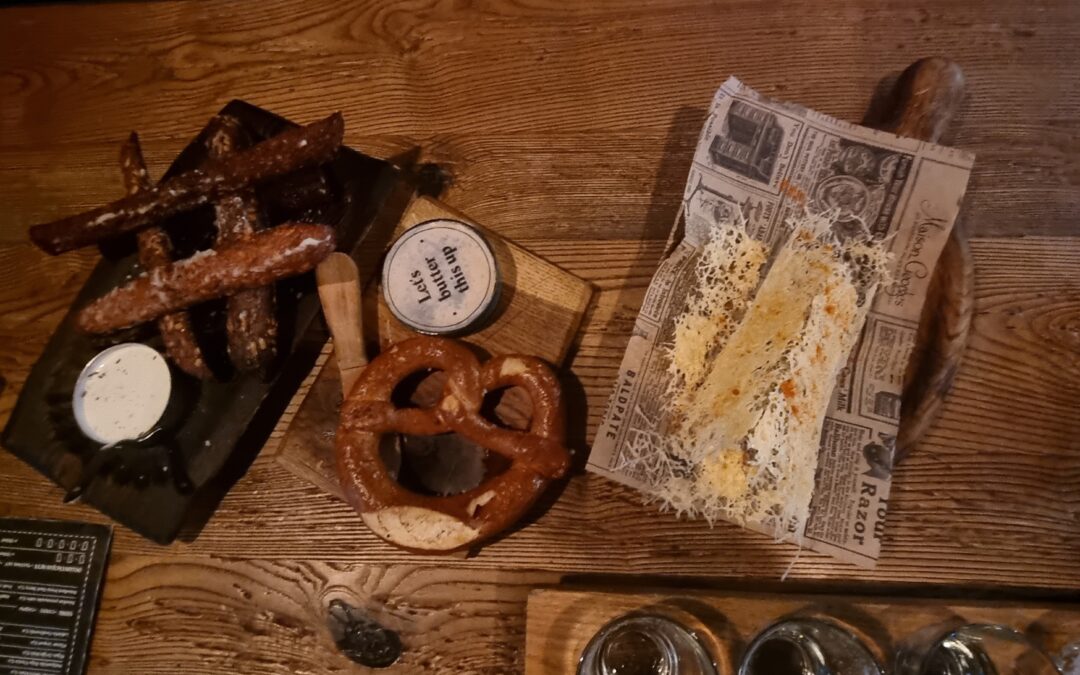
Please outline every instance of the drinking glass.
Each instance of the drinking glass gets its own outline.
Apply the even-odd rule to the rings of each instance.
[[[849,631],[825,620],[809,618],[797,618],[782,621],[770,627],[756,637],[748,648],[739,667],[738,675],[882,675],[882,669],[869,649]]]
[[[1060,671],[1049,656],[1019,631],[1006,626],[986,624],[967,624],[951,630],[932,641],[916,641],[910,646],[902,648],[898,654],[896,666],[897,675],[1060,675]]]
[[[618,618],[601,628],[584,649],[577,671],[578,675],[720,675],[710,655],[696,634],[680,622],[659,614],[632,614]]]
[[[1058,668],[1062,675],[1080,675],[1080,639],[1066,645],[1057,655],[1055,660]]]

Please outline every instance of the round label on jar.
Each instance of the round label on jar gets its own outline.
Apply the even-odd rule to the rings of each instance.
[[[464,332],[485,320],[497,301],[499,283],[497,266],[491,247],[477,230],[458,220],[439,219],[422,223],[405,231],[392,246],[384,262],[382,278],[384,298],[389,309],[401,322],[417,331],[430,334],[451,334]]]

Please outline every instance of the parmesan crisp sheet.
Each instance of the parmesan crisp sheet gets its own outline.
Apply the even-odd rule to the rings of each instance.
[[[732,77],[717,92],[698,142],[669,253],[652,279],[629,342],[609,404],[591,450],[588,470],[653,495],[693,515],[716,516],[864,567],[874,567],[879,556],[888,501],[904,377],[932,273],[958,213],[974,159],[972,154],[845,123],[799,106],[767,100]],[[723,293],[763,298],[771,273],[789,267],[790,256],[815,254],[789,245],[793,223],[806,222],[806,215],[828,217],[834,229],[866,230],[888,250],[885,280],[855,316],[856,325],[866,318],[857,337],[837,344],[853,344],[832,382],[799,384],[769,372],[754,372],[740,388],[731,373],[672,360],[672,345],[687,334],[718,334],[728,329],[694,316],[692,304]],[[826,393],[807,392],[810,384],[831,391],[817,449],[804,447],[818,427],[806,432],[807,416],[785,414],[762,443],[776,443],[781,461],[794,461],[792,476],[817,454],[817,469],[808,510],[805,498],[776,517],[727,517],[722,499],[718,508],[690,498],[679,504],[679,467],[700,453],[690,451],[673,457],[657,449],[652,457],[645,449],[671,446],[665,440],[687,435],[684,420],[670,419],[679,390],[674,377],[692,371],[717,378],[733,401],[771,396],[790,414],[792,385],[811,402],[822,400]],[[732,454],[714,456],[706,472],[687,479],[712,484],[723,494],[737,493],[746,464]],[[709,280],[719,286],[701,288],[699,275],[721,239],[729,252],[750,274]],[[712,426],[717,437],[740,424],[712,424],[707,413],[698,412],[693,429]],[[776,356],[777,367],[799,372],[798,356]],[[817,299],[805,326],[815,332],[815,316],[828,318]],[[734,316],[717,318],[740,322],[749,310],[734,303]],[[763,255],[770,256],[763,282],[756,273]],[[732,241],[733,223],[751,239]]]

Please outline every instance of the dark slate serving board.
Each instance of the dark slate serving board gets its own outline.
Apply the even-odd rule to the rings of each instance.
[[[279,360],[268,372],[236,375],[229,372],[223,328],[223,301],[211,302],[193,309],[192,317],[208,362],[226,379],[200,382],[172,369],[176,392],[184,403],[179,422],[160,442],[123,452],[122,462],[128,469],[96,475],[81,498],[136,532],[159,543],[168,543],[179,535],[190,538],[196,534],[227,491],[258,453],[297,387],[312,367],[328,335],[321,316],[313,272],[278,283]],[[70,401],[72,388],[80,370],[93,355],[113,343],[140,341],[161,350],[161,340],[152,324],[103,338],[83,335],[72,326],[78,309],[138,272],[133,236],[103,244],[102,257],[32,370],[1,439],[3,446],[68,491],[81,482],[85,460],[97,449],[75,428]],[[343,147],[331,163],[305,177],[311,179],[321,172],[323,182],[331,188],[332,198],[313,205],[282,197],[304,193],[305,176],[289,178],[289,184],[263,185],[258,192],[272,226],[288,220],[307,220],[335,225],[339,250],[352,253],[374,221],[396,221],[411,189],[402,172],[388,163]],[[166,223],[179,257],[208,246],[213,234],[213,210],[209,206],[179,215]],[[221,110],[241,120],[253,143],[295,125],[255,106],[234,99]],[[175,160],[166,177],[197,167],[205,159],[204,130]],[[162,475],[136,484],[131,475],[159,473],[142,470],[147,466],[183,466],[192,487]],[[117,194],[123,194],[117,167]],[[170,448],[178,462],[169,460]]]

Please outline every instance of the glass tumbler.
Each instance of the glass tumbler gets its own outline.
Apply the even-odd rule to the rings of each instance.
[[[1080,635],[1076,640],[1066,645],[1057,655],[1055,660],[1062,675],[1080,675]]]
[[[752,641],[741,662],[737,675],[882,675],[883,671],[874,656],[860,640],[844,628],[821,619],[797,618],[782,621],[765,630]]]
[[[695,633],[681,623],[659,614],[631,614],[616,619],[601,628],[586,646],[579,661],[577,675],[720,675],[710,655]]]
[[[923,646],[918,644],[901,650],[897,656],[896,675],[1060,675],[1060,671],[1049,656],[1020,632],[1007,626],[986,624],[968,624],[952,630]]]

